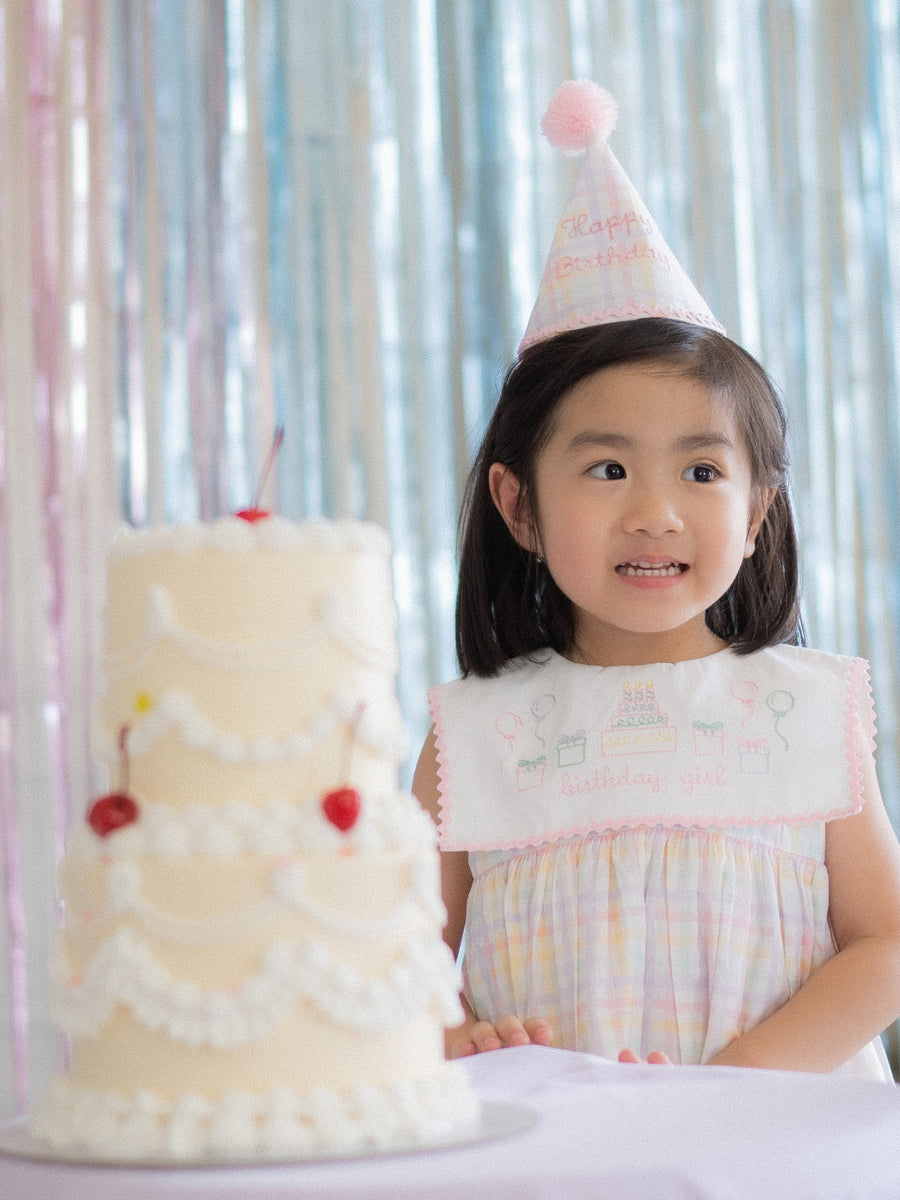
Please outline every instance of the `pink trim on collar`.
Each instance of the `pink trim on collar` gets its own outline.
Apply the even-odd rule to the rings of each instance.
[[[846,690],[846,711],[844,725],[845,729],[850,791],[851,799],[858,801],[852,812],[860,811],[866,798],[863,765],[864,751],[875,753],[875,713],[868,662],[861,658],[852,658],[850,662],[848,686]],[[860,740],[865,732],[868,746],[860,746]],[[865,707],[861,712],[860,705],[865,697]]]
[[[452,795],[450,787],[450,774],[442,714],[437,688],[431,688],[428,695],[433,722],[437,763],[439,803],[438,844],[443,849],[452,821],[452,809],[448,798]]]

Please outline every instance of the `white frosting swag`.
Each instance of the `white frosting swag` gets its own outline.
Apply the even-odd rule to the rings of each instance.
[[[203,991],[187,981],[176,979],[155,959],[147,943],[124,927],[103,942],[82,979],[67,977],[66,998],[56,1014],[61,1030],[75,1036],[95,1036],[122,1003],[146,1028],[163,1031],[173,1040],[190,1046],[210,1045],[223,1050],[266,1038],[301,998],[334,1023],[360,1032],[377,1033],[399,1029],[423,1013],[436,1013],[447,1025],[458,1021],[459,1014],[453,987],[455,968],[450,950],[432,937],[407,939],[401,956],[382,977],[365,976],[338,958],[322,940],[275,941],[266,952],[260,970],[233,988]],[[449,995],[454,1002],[440,1006],[440,999]],[[68,973],[64,960],[58,965],[62,976]]]

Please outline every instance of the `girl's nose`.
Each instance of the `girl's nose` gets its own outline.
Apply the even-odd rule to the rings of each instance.
[[[634,493],[625,515],[624,525],[628,533],[641,533],[653,538],[658,538],[683,529],[683,522],[673,498],[669,492],[664,489],[657,489],[644,487]]]

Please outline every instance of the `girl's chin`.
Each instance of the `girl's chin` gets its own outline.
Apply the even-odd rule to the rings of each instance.
[[[636,613],[618,625],[604,625],[600,627],[588,621],[579,626],[575,641],[576,653],[571,656],[576,660],[602,666],[629,665],[637,666],[659,662],[673,662],[705,657],[725,648],[725,644],[707,627],[704,613],[674,627],[660,622],[634,620]]]

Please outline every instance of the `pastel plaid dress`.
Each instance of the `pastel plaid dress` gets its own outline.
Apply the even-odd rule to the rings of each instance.
[[[661,1049],[676,1063],[703,1063],[787,1001],[835,950],[828,921],[828,878],[824,863],[826,821],[857,812],[863,802],[861,757],[872,752],[873,721],[866,663],[786,646],[743,657],[726,652],[696,662],[636,668],[586,668],[546,651],[537,662],[516,662],[495,678],[457,681],[432,690],[442,795],[441,847],[468,850],[473,877],[467,912],[463,973],[465,996],[479,1018],[494,1019],[503,1013],[546,1017],[554,1030],[554,1045],[613,1057],[626,1046],[643,1055]],[[889,1081],[890,1069],[878,1038],[841,1068],[842,1073]]]

